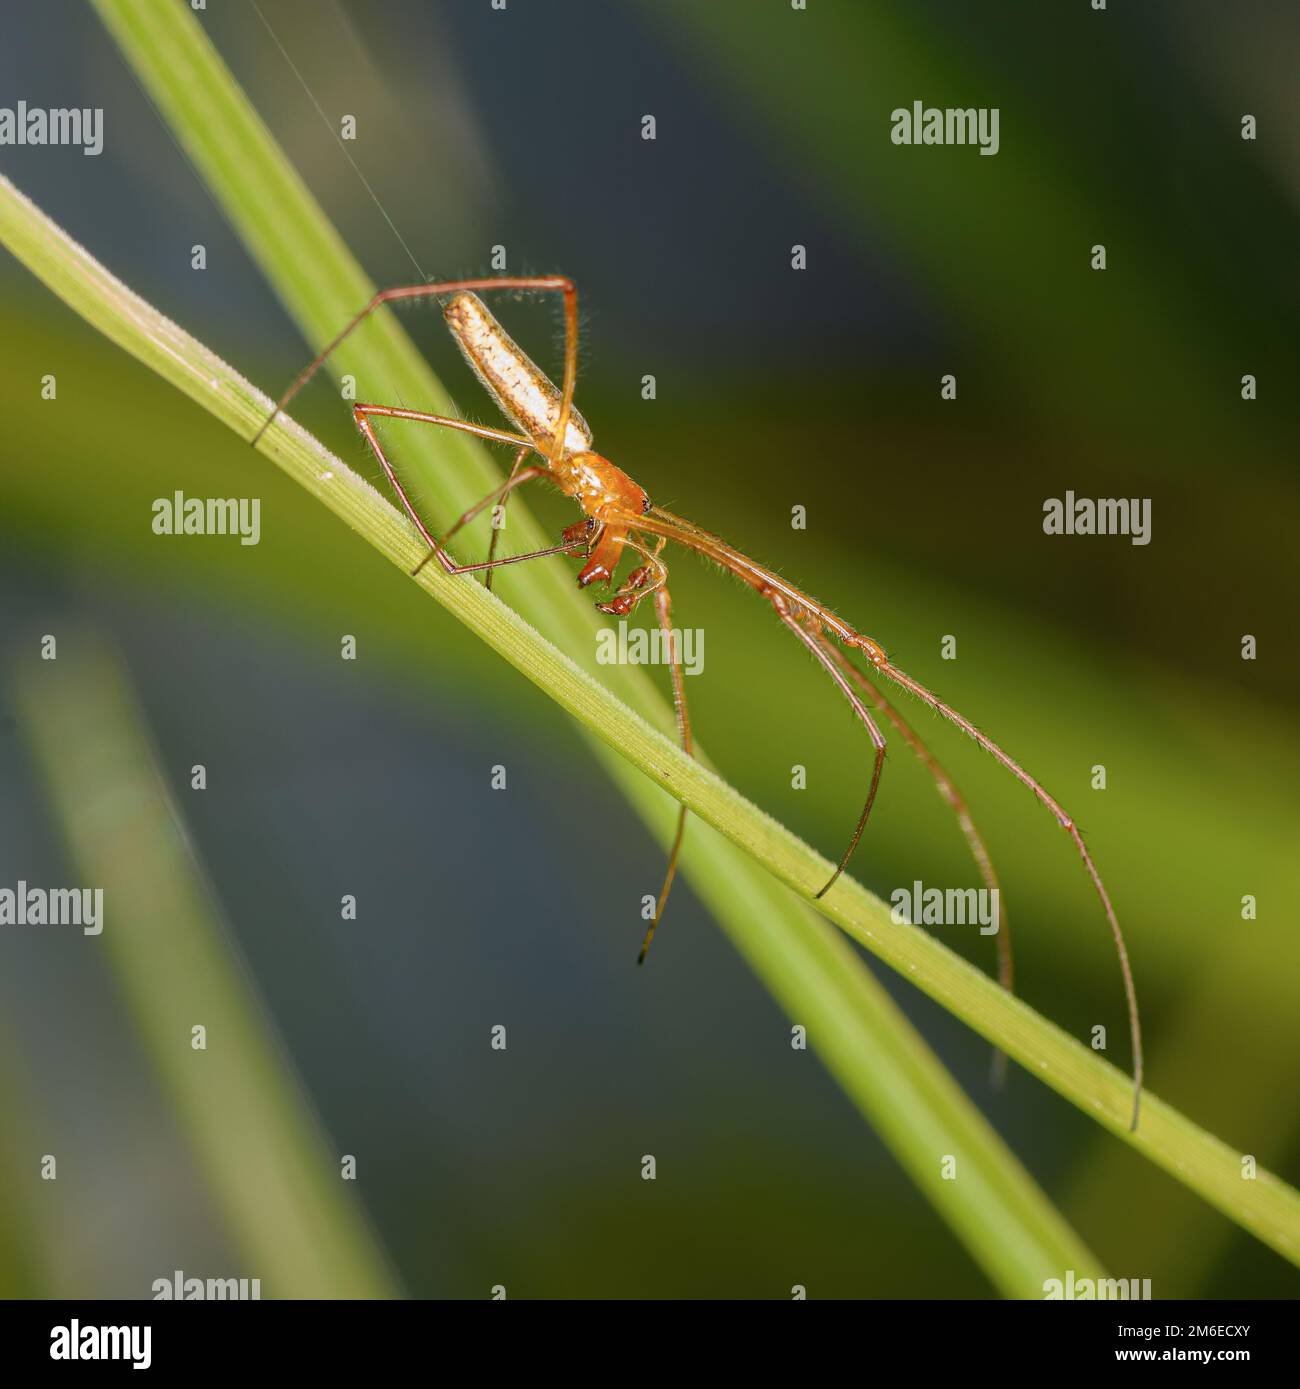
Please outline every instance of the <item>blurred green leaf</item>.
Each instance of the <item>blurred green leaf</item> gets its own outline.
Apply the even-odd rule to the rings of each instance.
[[[77,863],[105,897],[102,934],[139,1033],[168,1091],[248,1266],[247,1277],[260,1277],[269,1296],[301,1298],[382,1298],[396,1296],[397,1285],[371,1230],[355,1204],[252,986],[237,946],[224,927],[151,747],[120,662],[88,633],[64,634],[58,662],[30,661],[16,675],[14,699]],[[209,1042],[204,1050],[191,1048],[191,1029],[202,1024]]]

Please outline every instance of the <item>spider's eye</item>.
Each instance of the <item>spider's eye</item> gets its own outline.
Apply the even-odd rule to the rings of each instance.
[[[652,503],[648,495],[646,495],[642,509],[644,515],[651,510]]]

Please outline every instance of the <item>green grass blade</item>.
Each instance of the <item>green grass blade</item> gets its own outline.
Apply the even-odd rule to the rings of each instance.
[[[398,1292],[387,1262],[342,1176],[277,1040],[268,1032],[265,1011],[251,994],[246,968],[214,905],[175,804],[166,788],[121,665],[107,650],[84,634],[64,634],[57,662],[30,661],[16,676],[15,703],[84,880],[104,890],[103,946],[109,953],[135,1025],[170,1097],[247,1266],[239,1276],[259,1277],[268,1297],[392,1297]],[[191,1049],[191,1028],[200,1023],[207,1029],[207,1049]]]
[[[796,1020],[819,1019],[827,1035],[812,1035],[825,1061],[1001,1288],[1028,1293],[1047,1264],[1007,1263],[1011,1222],[1059,1268],[1063,1248],[1082,1253],[1043,1198],[1020,1187],[1019,1169],[913,1035],[900,1028],[886,1043],[880,1030],[889,1016],[865,973],[846,980],[850,956],[834,960],[824,930],[791,910],[791,899],[744,865],[723,836],[808,900],[829,874],[828,862],[664,737],[479,584],[458,582],[426,566],[417,581],[423,589],[635,768],[686,804],[700,820],[693,843],[696,886],[765,982]],[[887,905],[845,877],[817,908],[851,936],[1107,1128],[1294,1262],[1300,1242],[1300,1194],[1266,1171],[1243,1181],[1241,1156],[1153,1095],[1147,1096],[1140,1131],[1129,1133],[1130,1079],[918,929],[892,923]],[[89,321],[245,438],[251,438],[271,404],[261,392],[116,280],[8,183],[0,178],[0,237],[23,263]],[[422,557],[422,543],[398,512],[295,422],[287,419],[265,434],[260,449],[385,556],[409,572]],[[997,1156],[984,1193],[963,1190],[963,1181],[933,1183],[925,1174],[944,1155],[932,1146],[933,1133],[945,1129],[955,1137],[943,1150]],[[640,776],[616,773],[637,808],[647,809]],[[911,1067],[885,1075],[892,1048],[909,1054]],[[924,1065],[927,1072],[903,1096],[898,1087]],[[984,1197],[1000,1190],[1007,1199],[993,1207]],[[650,810],[661,832],[668,826],[658,807]]]

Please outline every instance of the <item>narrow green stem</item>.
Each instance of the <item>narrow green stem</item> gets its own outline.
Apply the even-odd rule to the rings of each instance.
[[[247,977],[247,970],[224,926],[160,770],[119,659],[86,632],[63,632],[57,662],[32,660],[19,668],[14,700],[76,860],[87,880],[103,890],[102,944],[116,971],[131,1016],[170,1097],[244,1262],[241,1277],[260,1278],[267,1296],[310,1298],[388,1298],[399,1291],[393,1274],[328,1145]],[[194,1046],[196,1026],[203,1028],[202,1047]]]

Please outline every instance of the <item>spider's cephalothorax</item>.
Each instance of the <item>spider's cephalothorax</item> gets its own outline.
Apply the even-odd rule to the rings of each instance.
[[[577,454],[565,455],[551,462],[551,470],[557,483],[565,493],[573,497],[594,524],[585,565],[578,577],[579,586],[585,587],[594,582],[611,581],[620,559],[628,534],[627,517],[645,514],[650,508],[649,496],[634,481],[609,460],[593,452],[585,451]]]

